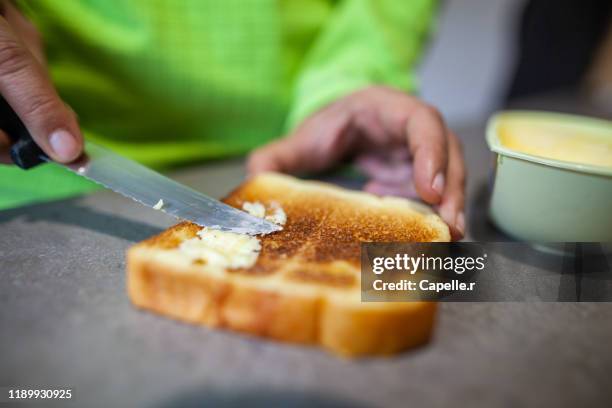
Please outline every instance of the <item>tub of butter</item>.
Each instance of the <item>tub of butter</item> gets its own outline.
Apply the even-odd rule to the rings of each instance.
[[[496,114],[489,120],[486,135],[488,146],[496,155],[490,210],[490,217],[499,228],[516,239],[534,242],[612,242],[612,122],[593,118],[554,113],[529,111],[505,111]]]

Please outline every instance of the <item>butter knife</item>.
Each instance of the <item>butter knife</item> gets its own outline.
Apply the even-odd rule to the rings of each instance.
[[[68,164],[54,163],[34,142],[22,121],[6,101],[0,97],[0,127],[9,137],[12,143],[10,151],[11,158],[16,165],[24,169],[28,169],[43,163],[60,166],[149,207],[153,207],[178,218],[191,221],[199,225],[224,231],[251,235],[272,233],[281,229],[278,225],[236,209],[179,183],[134,161],[113,152],[91,141],[86,141],[83,155],[75,162]]]

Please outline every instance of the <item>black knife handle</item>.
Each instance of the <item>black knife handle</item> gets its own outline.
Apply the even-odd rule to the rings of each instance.
[[[36,143],[35,143],[27,129],[21,120],[4,98],[0,96],[0,127],[8,136],[12,144],[10,151],[10,155],[12,160],[15,164],[23,169],[28,169],[45,162],[43,158],[48,157]]]

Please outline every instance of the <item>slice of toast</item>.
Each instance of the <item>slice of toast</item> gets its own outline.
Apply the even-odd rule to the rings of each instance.
[[[249,268],[225,269],[185,255],[180,244],[194,238],[202,228],[189,222],[184,222],[130,248],[127,255],[127,287],[132,302],[139,307],[188,322],[229,329],[288,342],[320,345],[336,353],[349,356],[390,354],[425,343],[431,336],[437,305],[431,302],[404,302],[370,303],[360,302],[360,242],[429,242],[450,240],[449,230],[440,218],[425,207],[404,199],[388,197],[381,198],[365,193],[346,190],[320,182],[304,181],[280,174],[266,173],[246,182],[227,196],[224,202],[241,209],[245,202],[279,206],[286,212],[286,223],[282,231],[259,237],[261,250],[255,264]]]

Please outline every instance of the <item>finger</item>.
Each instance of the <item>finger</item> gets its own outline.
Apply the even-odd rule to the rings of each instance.
[[[363,190],[369,193],[374,194],[380,196],[391,196],[402,197],[412,199],[418,199],[418,194],[411,183],[387,183],[376,180],[372,180],[364,185]]]
[[[66,107],[57,94],[45,71],[21,41],[13,32],[5,19],[0,17],[0,92],[22,120],[35,141],[52,159],[62,162],[69,162],[75,159],[80,155],[82,148],[82,137],[75,117]]]
[[[365,153],[360,155],[355,158],[355,162],[358,168],[369,178],[388,184],[397,184],[401,183],[412,184],[412,166],[409,160],[406,149],[402,148],[385,154],[381,153]]]
[[[355,161],[359,169],[367,175],[370,181],[364,185],[363,190],[376,195],[385,196],[396,196],[414,199],[418,199],[419,197],[412,182],[412,167],[405,149],[400,149],[394,151],[382,153],[365,153],[357,157]]]
[[[423,200],[431,204],[438,204],[442,198],[445,191],[448,155],[446,128],[441,116],[435,109],[425,106],[415,109],[406,124],[406,128],[409,149],[413,158],[414,174],[414,181],[416,189]]]
[[[447,186],[443,197],[439,207],[439,214],[449,226],[453,240],[461,239],[465,233],[465,223],[464,206],[465,186],[466,172],[463,159],[462,149],[459,140],[453,132],[449,132],[449,160],[447,172]]]
[[[247,165],[247,171],[251,175],[264,171],[275,171],[289,173],[317,172],[327,169],[338,163],[348,151],[356,136],[350,129],[349,116],[338,106],[332,105],[308,119],[291,135],[262,147],[253,152],[249,158]]]

